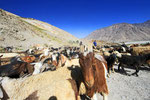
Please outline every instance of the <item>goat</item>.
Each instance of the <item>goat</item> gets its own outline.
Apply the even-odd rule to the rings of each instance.
[[[146,63],[146,61],[150,59],[150,54],[145,54],[147,55],[139,56],[134,56],[122,55],[122,56],[120,59],[118,56],[118,60],[119,64],[118,67],[118,71],[120,71],[120,68],[121,66],[126,75],[128,75],[124,69],[124,66],[132,66],[136,69],[136,73],[135,71],[132,75],[134,75],[138,76],[139,68],[142,64]]]
[[[111,73],[111,69],[113,73],[115,72],[114,69],[114,67],[113,67],[115,63],[117,60],[116,54],[111,54],[110,56],[106,57],[105,58],[107,62],[108,68],[108,72],[110,76]]]
[[[5,49],[5,52],[9,53],[7,52],[12,52],[13,48],[13,46],[11,47],[9,46],[3,49]]]
[[[47,57],[45,58],[40,61],[35,63],[31,63],[31,65],[34,65],[34,68],[33,75],[37,74],[44,70],[46,67],[45,65],[43,70],[42,68],[44,64],[44,61],[49,58],[51,57]]]
[[[25,61],[23,62],[32,63],[34,60],[35,62],[36,57],[35,59],[35,56],[24,56],[26,57],[21,57],[21,60]]]
[[[40,100],[50,100],[50,98],[54,96],[59,100],[80,100],[79,97],[76,84],[74,80],[72,79],[71,78],[71,73],[70,75],[69,71],[66,71],[67,69],[68,68],[64,69],[63,67],[63,69],[53,72],[49,71],[44,73],[40,73],[39,75],[33,75],[29,77],[22,78],[16,79],[11,79],[7,77],[3,77],[3,78],[1,81],[1,85],[3,94],[3,98],[1,99],[7,100],[4,94],[6,94],[8,99],[17,100],[29,100],[29,98],[33,100],[37,100],[37,98]],[[62,72],[65,71],[68,72],[66,73]]]
[[[29,49],[25,51],[27,54],[34,54],[36,52],[32,49]]]
[[[0,76],[5,77],[3,76],[7,76],[11,78],[18,78],[24,75],[25,74],[29,74],[33,72],[33,65],[32,67],[29,63],[25,62],[22,61],[21,58],[17,57],[18,58],[14,58],[16,59],[12,61],[14,62],[10,62],[12,63],[6,65],[0,66]]]
[[[107,69],[107,65],[105,59],[100,55],[95,55],[95,54],[91,52],[87,54],[82,54],[82,52],[79,56],[79,62],[81,66],[82,71],[84,80],[83,81],[87,90],[86,91],[86,95],[89,97],[95,99],[93,100],[97,100],[96,92],[97,93],[102,93],[103,97],[104,100],[107,100],[108,90],[107,84],[106,81]]]

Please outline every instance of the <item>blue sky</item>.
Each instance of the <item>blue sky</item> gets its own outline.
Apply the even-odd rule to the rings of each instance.
[[[40,20],[46,22],[64,30],[70,33],[79,38],[82,38],[86,36],[96,29],[98,29],[109,26],[113,24],[126,22],[127,23],[141,23],[145,21],[150,20],[150,0],[0,0],[0,8],[1,8],[8,11],[23,17],[32,18]]]

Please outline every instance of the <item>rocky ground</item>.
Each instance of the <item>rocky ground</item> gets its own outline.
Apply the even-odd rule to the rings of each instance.
[[[139,77],[133,76],[127,76],[121,73],[117,72],[117,66],[115,66],[116,72],[111,74],[110,78],[107,79],[108,86],[109,90],[109,93],[108,100],[150,100],[150,68],[146,67],[147,68],[142,68],[139,72]],[[134,72],[135,70],[127,68],[124,69],[130,74]],[[102,96],[99,96],[100,100],[102,100]]]

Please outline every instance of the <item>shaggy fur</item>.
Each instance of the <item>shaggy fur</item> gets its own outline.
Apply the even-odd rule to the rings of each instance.
[[[100,61],[99,59],[95,58],[93,53],[89,53],[85,56],[82,55],[84,54],[80,54],[79,61],[79,62],[81,66],[84,79],[84,83],[86,87],[87,91],[86,93],[90,98],[93,97],[94,93],[98,92],[99,93],[103,93],[108,94],[108,89],[106,81],[105,72],[105,68],[104,68],[105,66],[107,70],[107,66],[106,61],[104,62]]]

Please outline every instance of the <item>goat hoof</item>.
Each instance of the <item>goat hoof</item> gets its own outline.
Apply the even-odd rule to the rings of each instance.
[[[127,76],[132,76],[129,74],[127,74]]]
[[[138,77],[138,74],[136,74],[136,77]]]
[[[132,75],[125,73],[125,75],[130,76]]]
[[[134,73],[131,75],[136,75],[137,78],[139,75]]]
[[[107,77],[110,78],[110,74],[107,74]]]
[[[115,71],[112,71],[112,73],[115,73]]]

